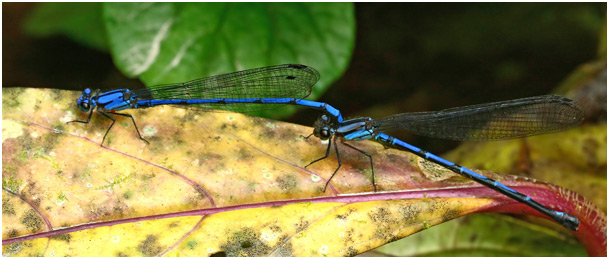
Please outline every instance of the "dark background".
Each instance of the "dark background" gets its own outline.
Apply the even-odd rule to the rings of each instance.
[[[458,106],[525,97],[550,93],[577,66],[596,58],[600,33],[606,29],[606,3],[355,3],[357,29],[355,49],[348,70],[320,99],[340,109],[346,117],[362,115],[377,117],[403,112],[435,110]],[[122,75],[113,64],[110,54],[83,46],[63,36],[32,38],[22,32],[22,23],[36,3],[3,3],[3,58],[2,79],[3,87],[32,87],[80,90],[88,87],[95,88],[144,87],[139,80],[129,79]],[[431,151],[442,153],[456,144],[448,141],[407,136],[409,141]],[[285,121],[311,126],[317,115],[316,111],[303,109]]]

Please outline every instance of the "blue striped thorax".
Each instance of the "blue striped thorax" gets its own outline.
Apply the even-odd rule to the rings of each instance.
[[[116,90],[109,91],[98,95],[96,99],[98,106],[103,110],[118,111],[127,109],[134,108],[134,104],[136,101],[136,96],[128,89],[118,89]]]
[[[314,125],[314,130],[313,134],[317,137],[323,140],[329,139],[335,135],[340,138],[343,138],[347,140],[364,140],[373,138],[375,133],[372,119],[368,117],[364,117],[347,120],[341,123],[333,121],[326,115],[321,115]]]
[[[347,140],[364,140],[372,138],[374,133],[372,123],[372,119],[369,117],[362,117],[360,118],[350,119],[343,122],[339,128],[336,131],[337,136],[342,137]]]

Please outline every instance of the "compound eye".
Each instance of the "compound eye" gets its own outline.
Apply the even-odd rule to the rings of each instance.
[[[85,111],[89,111],[91,107],[89,103],[87,102],[81,102],[80,104],[80,108],[81,110],[87,112]]]
[[[325,128],[320,131],[320,139],[325,140],[330,138],[331,136],[331,134],[328,128]]]

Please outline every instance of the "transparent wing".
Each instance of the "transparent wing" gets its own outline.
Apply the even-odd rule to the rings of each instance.
[[[376,120],[375,125],[381,131],[404,130],[420,135],[438,138],[462,141],[478,141],[501,140],[524,137],[561,131],[577,126],[584,119],[584,114],[580,107],[572,100],[558,95],[547,95],[541,96],[454,108],[432,112],[423,112],[399,114]]]
[[[319,73],[314,69],[304,65],[287,64],[281,65],[257,68],[192,80],[184,83],[158,85],[133,91],[139,100],[154,99],[158,100],[169,99],[215,99],[262,98],[294,98],[303,99],[309,95],[313,86],[319,79]],[[210,104],[188,105],[206,108],[214,108],[233,111],[246,112],[274,109],[282,104],[263,104],[234,103],[230,104]]]

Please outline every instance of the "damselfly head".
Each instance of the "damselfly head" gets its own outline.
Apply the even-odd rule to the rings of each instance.
[[[81,96],[77,101],[77,105],[81,111],[85,112],[89,112],[95,105],[95,104],[91,99],[91,93],[92,93],[91,89],[88,88],[83,91]]]
[[[324,115],[321,115],[317,120],[314,125],[314,130],[313,134],[322,140],[326,140],[330,138],[334,135],[334,129],[330,126],[332,126],[328,116]]]

